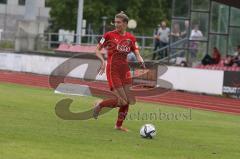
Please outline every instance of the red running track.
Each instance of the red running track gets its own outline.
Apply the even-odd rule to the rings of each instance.
[[[148,102],[164,104],[171,106],[179,106],[196,109],[200,109],[220,112],[229,113],[231,114],[240,115],[240,99],[234,99],[223,97],[204,95],[184,92],[174,91],[169,91],[162,94],[156,96],[146,97],[138,97],[137,99],[141,101]],[[47,88],[51,88],[49,84],[49,76],[35,74],[15,72],[4,71],[0,71],[0,82],[4,82],[20,84]],[[85,84],[99,89],[104,90],[108,89],[108,85],[104,82],[93,82],[81,81],[75,78],[67,78],[63,81],[69,83],[81,84]]]

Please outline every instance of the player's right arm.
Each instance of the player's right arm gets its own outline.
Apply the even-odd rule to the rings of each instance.
[[[98,72],[101,76],[105,71],[106,66],[106,62],[105,61],[102,52],[101,54],[101,50],[104,46],[105,45],[108,38],[108,34],[107,33],[105,34],[104,35],[98,44],[96,48],[96,56],[100,59],[101,63],[101,65],[98,71]]]
[[[101,65],[98,71],[98,72],[101,76],[105,71],[106,63],[103,56],[101,52],[101,48],[100,45],[97,45],[96,52],[96,56],[100,59],[101,63]]]

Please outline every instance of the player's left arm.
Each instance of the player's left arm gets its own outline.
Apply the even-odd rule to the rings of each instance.
[[[140,53],[138,44],[137,43],[134,37],[134,43],[132,48],[132,52],[133,51],[135,55],[137,60],[143,68],[146,68],[144,62],[144,61]]]
[[[134,53],[135,55],[137,60],[144,69],[145,67],[144,61],[140,54],[139,50],[135,50]]]

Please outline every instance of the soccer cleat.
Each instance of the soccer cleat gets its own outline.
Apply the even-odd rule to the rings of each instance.
[[[93,118],[96,119],[97,119],[99,114],[101,110],[101,108],[99,104],[99,103],[98,101],[95,105],[94,109],[93,110]]]
[[[126,132],[130,132],[129,131],[128,129],[123,127],[119,127],[115,126],[115,129],[118,130]]]

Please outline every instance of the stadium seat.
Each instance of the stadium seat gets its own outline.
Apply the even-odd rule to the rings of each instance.
[[[225,64],[222,62],[218,63],[220,64],[208,65],[203,66],[205,65],[199,65],[195,66],[195,68],[202,69],[216,70],[231,71],[240,71],[240,67],[236,66],[228,67],[223,65]]]
[[[55,50],[58,51],[68,51],[70,46],[72,45],[70,45],[65,43],[61,43],[57,49]]]

